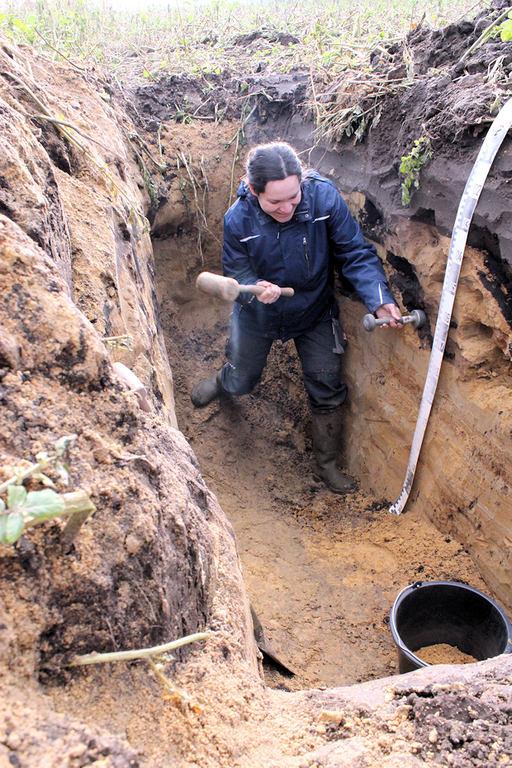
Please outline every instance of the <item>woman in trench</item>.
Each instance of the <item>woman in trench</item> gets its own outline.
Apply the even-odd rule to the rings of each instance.
[[[312,433],[315,462],[314,478],[325,482],[334,493],[349,493],[356,489],[355,481],[340,470],[336,463],[343,407],[348,387],[340,380],[342,356],[347,340],[338,320],[339,308],[333,294],[335,264],[354,287],[370,312],[381,318],[389,318],[391,327],[400,327],[401,313],[390,292],[383,269],[373,246],[365,242],[361,231],[333,183],[313,170],[305,171],[295,151],[287,143],[273,143],[253,147],[248,157],[245,179],[239,187],[237,200],[224,217],[223,272],[243,284],[260,284],[266,289],[257,296],[240,293],[236,301],[226,351],[227,362],[221,370],[195,385],[190,395],[195,407],[204,407],[224,393],[237,397],[250,393],[260,381],[273,341],[293,339],[302,365],[304,383],[312,416]],[[280,285],[294,288],[294,297],[281,297]]]

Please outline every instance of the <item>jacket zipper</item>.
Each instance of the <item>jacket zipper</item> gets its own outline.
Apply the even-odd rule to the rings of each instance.
[[[304,255],[307,266],[308,276],[310,276],[310,264],[308,248],[307,240],[305,236],[303,238],[303,243]]]

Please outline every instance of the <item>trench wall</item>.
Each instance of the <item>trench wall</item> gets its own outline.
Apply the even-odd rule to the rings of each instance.
[[[4,630],[1,671],[35,677],[42,663],[67,650],[77,653],[121,647],[141,647],[206,626],[210,620],[242,639],[231,659],[257,675],[252,626],[232,530],[216,500],[204,485],[195,456],[178,430],[174,404],[174,385],[157,308],[153,246],[144,212],[151,205],[134,149],[135,133],[119,99],[105,91],[105,81],[81,74],[29,49],[19,50],[0,35],[0,252],[0,307],[1,451],[3,481],[11,476],[13,465],[46,449],[51,456],[55,441],[65,433],[78,436],[71,461],[71,489],[86,488],[97,509],[67,553],[61,549],[57,522],[38,526],[14,546],[0,546],[0,610]],[[32,93],[44,91],[47,111],[68,121],[83,143],[73,144],[49,121],[34,127]],[[111,369],[114,362],[121,362],[134,371],[147,389],[148,411],[141,408],[132,388]],[[105,343],[122,339],[127,345]],[[17,89],[19,80],[31,86]]]
[[[420,331],[407,327],[400,333],[363,331],[362,319],[367,309],[351,295],[340,296],[342,320],[350,340],[344,374],[350,390],[343,437],[345,464],[359,478],[364,489],[393,504],[401,490],[428,365],[453,224],[461,194],[472,164],[443,163],[442,179],[433,167],[421,179],[420,193],[409,210],[396,204],[401,184],[396,168],[387,170],[387,182],[383,184],[378,149],[369,139],[359,146],[352,141],[334,146],[315,143],[312,125],[296,117],[254,135],[253,140],[280,135],[301,151],[308,165],[333,178],[370,241],[375,243],[397,300],[405,314],[418,307],[427,313],[428,326]],[[491,177],[476,212],[468,242],[501,245],[501,252],[468,246],[464,258],[445,358],[412,492],[405,511],[418,506],[441,531],[458,538],[472,555],[490,588],[510,612],[512,608],[511,570],[512,562],[512,447],[511,436],[512,396],[510,366],[512,335],[510,325],[506,257],[511,247],[506,223],[511,203],[503,189],[498,190]],[[499,166],[508,163],[509,144],[505,144],[495,161]]]

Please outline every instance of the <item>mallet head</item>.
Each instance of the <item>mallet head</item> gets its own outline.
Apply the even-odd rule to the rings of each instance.
[[[426,314],[421,310],[413,310],[409,316],[402,316],[400,320],[396,320],[395,322],[399,322],[403,324],[410,324],[415,328],[419,328],[426,324]],[[367,332],[371,332],[378,326],[389,325],[395,318],[375,318],[373,314],[366,314],[363,319],[363,326]]]

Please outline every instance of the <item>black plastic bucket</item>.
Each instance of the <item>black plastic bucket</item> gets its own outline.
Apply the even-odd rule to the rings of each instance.
[[[432,582],[418,582],[404,589],[395,600],[390,617],[391,632],[398,649],[399,659],[399,670],[400,674],[431,665],[415,655],[415,651],[425,647],[440,644],[448,644],[480,661],[506,653],[512,653],[512,625],[503,611],[494,601],[478,590],[457,582],[436,581]]]

